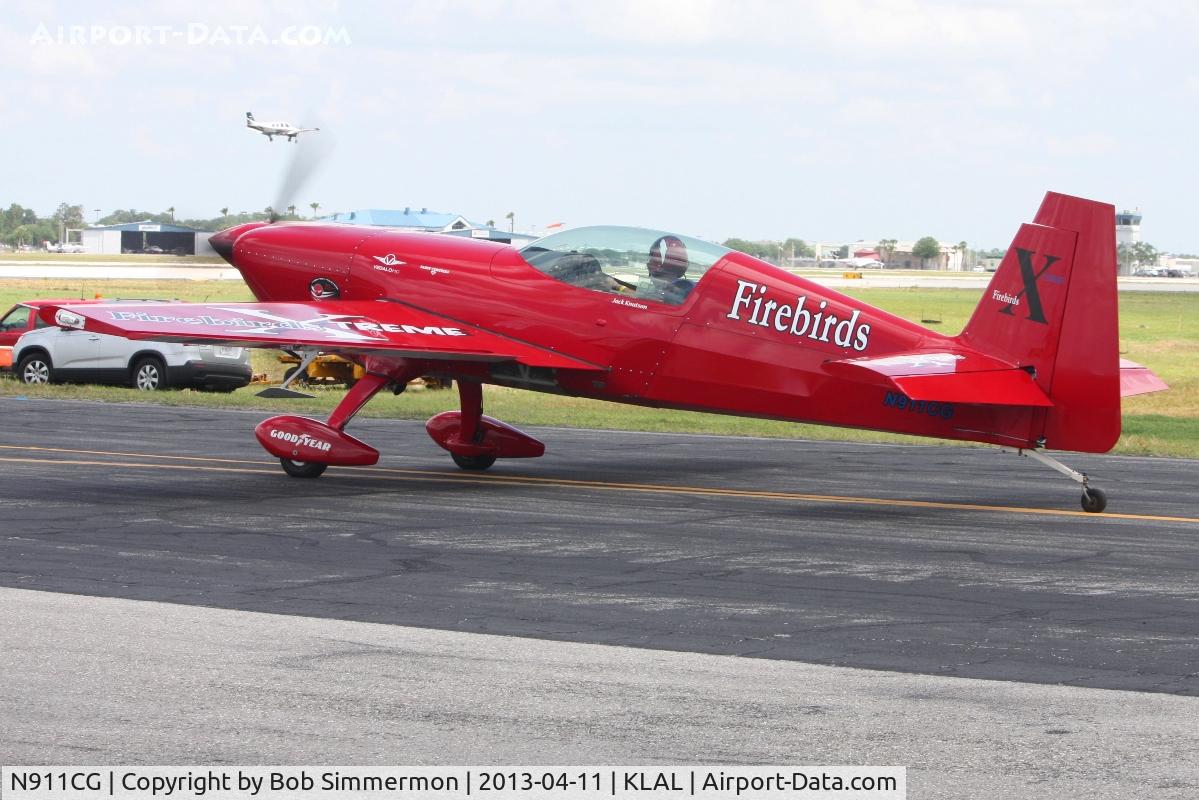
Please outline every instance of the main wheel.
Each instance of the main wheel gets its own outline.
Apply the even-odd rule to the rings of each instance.
[[[492,455],[486,455],[468,456],[451,453],[451,457],[456,465],[463,470],[478,471],[482,471],[487,469],[495,463],[496,457]]]
[[[143,391],[156,391],[168,388],[164,364],[160,359],[153,357],[146,357],[139,360],[135,365],[133,371],[133,384],[136,389]]]
[[[26,384],[39,385],[50,383],[52,378],[52,367],[49,357],[41,354],[31,354],[22,358],[18,366],[17,374],[22,382]]]
[[[1084,489],[1081,499],[1081,505],[1084,511],[1091,513],[1100,513],[1104,511],[1106,507],[1106,494],[1100,489],[1092,487],[1088,487]]]
[[[289,476],[297,478],[317,478],[326,470],[328,465],[323,463],[313,462],[297,461],[285,458],[280,458],[281,465],[284,470]]]

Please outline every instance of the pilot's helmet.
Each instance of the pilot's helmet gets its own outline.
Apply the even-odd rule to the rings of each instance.
[[[658,280],[672,281],[684,276],[689,265],[686,247],[682,241],[676,236],[667,235],[657,239],[650,248],[647,266],[650,276]]]

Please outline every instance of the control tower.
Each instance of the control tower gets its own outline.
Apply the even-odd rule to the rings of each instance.
[[[1121,244],[1134,244],[1141,241],[1140,228],[1142,217],[1139,211],[1125,211],[1116,212],[1115,218],[1116,224],[1116,237],[1117,247]]]

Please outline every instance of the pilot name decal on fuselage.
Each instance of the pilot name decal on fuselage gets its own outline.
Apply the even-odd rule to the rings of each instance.
[[[793,302],[783,302],[767,297],[768,286],[738,279],[738,289],[727,318],[793,335],[862,352],[867,349],[871,328],[870,324],[859,324],[860,310],[854,309],[848,318],[838,317],[832,313],[827,300],[821,300],[815,309],[807,309],[807,295],[800,296]],[[743,318],[743,312],[749,315]]]
[[[616,297],[611,300],[612,304],[624,306],[641,310],[648,310],[648,305],[621,297]]]

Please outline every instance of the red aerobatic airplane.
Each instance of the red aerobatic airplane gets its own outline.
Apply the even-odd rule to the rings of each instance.
[[[1106,453],[1121,435],[1121,397],[1166,388],[1154,374],[1118,357],[1114,206],[1049,192],[1033,222],[1022,226],[962,333],[944,336],[744,254],[686,236],[626,227],[587,227],[555,233],[518,249],[485,241],[339,224],[258,222],[215,233],[210,242],[243,276],[260,303],[47,306],[40,312],[47,323],[133,338],[275,348],[340,354],[361,364],[367,372],[325,421],[288,415],[268,418],[255,429],[258,440],[295,477],[317,477],[330,465],[374,465],[379,451],[345,433],[349,421],[376,392],[389,387],[399,393],[412,377],[436,373],[456,380],[461,408],[429,419],[427,433],[465,470],[483,470],[500,458],[537,457],[545,452],[542,442],[483,413],[482,383],[637,404],[873,429],[1007,446],[1042,461],[1083,484],[1082,508],[1102,512],[1106,497],[1082,475],[1044,454],[1045,449]]]

